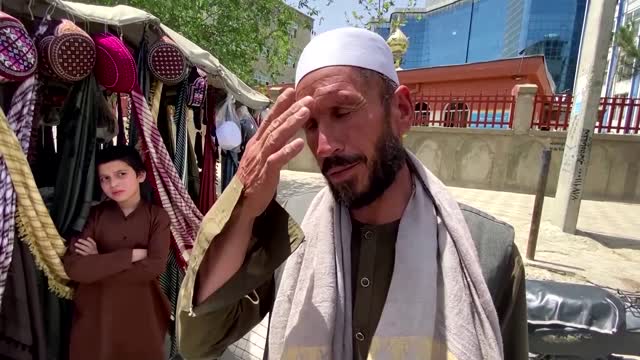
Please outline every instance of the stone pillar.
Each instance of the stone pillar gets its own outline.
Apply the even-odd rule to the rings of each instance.
[[[607,60],[608,51],[612,38],[611,34],[615,13],[616,1],[606,0],[590,0],[577,70],[577,80],[575,85],[573,105],[564,151],[557,188],[553,222],[565,232],[575,234],[584,185],[590,158],[591,144],[599,106]]]
[[[518,135],[522,135],[528,133],[530,127],[534,109],[534,100],[538,87],[534,84],[522,84],[520,85],[516,85],[512,90],[512,94],[515,98],[515,111],[512,112],[513,120],[513,130]]]

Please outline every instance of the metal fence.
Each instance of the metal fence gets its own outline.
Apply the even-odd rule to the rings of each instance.
[[[415,109],[413,126],[432,126],[466,128],[477,128],[508,129],[512,128],[512,116],[515,105],[515,97],[510,95],[465,95],[461,96],[455,95],[419,95],[413,98]]]
[[[616,97],[601,97],[595,128],[595,132],[600,133],[629,134],[640,134],[640,98]],[[534,101],[534,110],[532,115],[531,128],[547,131],[566,131],[569,125],[570,117],[573,106],[573,99],[572,95],[555,95],[551,96],[537,95]]]

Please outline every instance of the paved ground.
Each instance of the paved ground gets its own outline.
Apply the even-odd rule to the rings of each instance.
[[[526,262],[527,278],[542,279],[580,283],[590,283],[627,291],[640,292],[640,208],[640,204],[629,204],[609,202],[583,201],[578,224],[579,231],[577,235],[566,234],[550,223],[554,198],[546,198],[541,225],[535,262]],[[449,188],[459,201],[487,212],[515,227],[516,243],[524,257],[534,199],[533,195],[460,188]],[[287,171],[283,170],[278,195],[278,199],[285,199],[294,195],[318,190],[324,186],[324,179],[318,174]],[[266,322],[259,326],[229,350],[224,359],[236,359],[261,360],[266,334]]]

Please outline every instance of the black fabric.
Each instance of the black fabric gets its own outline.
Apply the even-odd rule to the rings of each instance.
[[[31,254],[26,244],[16,238],[11,265],[9,269],[0,315],[0,359],[23,360],[47,360],[46,353],[47,348],[45,340],[44,321],[41,307],[35,263]]]
[[[620,299],[604,289],[592,286],[548,281],[527,280],[526,287],[529,324],[544,327],[558,326],[589,330],[604,333],[617,333],[624,329],[625,323],[625,310],[624,305]]]

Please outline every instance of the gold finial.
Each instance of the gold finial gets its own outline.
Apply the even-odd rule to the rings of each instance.
[[[396,27],[395,31],[391,34],[387,41],[387,43],[391,49],[394,56],[394,58],[396,69],[401,70],[400,66],[402,58],[407,51],[409,44],[409,39],[402,31],[399,27]]]

